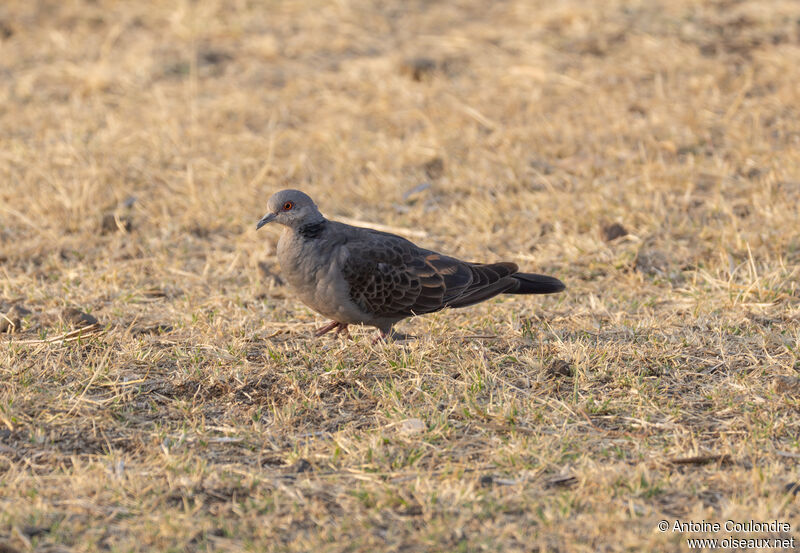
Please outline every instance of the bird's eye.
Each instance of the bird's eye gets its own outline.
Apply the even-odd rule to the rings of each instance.
[[[288,211],[292,209],[294,207],[294,203],[290,201],[287,201],[287,202],[283,204],[283,209],[284,211]]]

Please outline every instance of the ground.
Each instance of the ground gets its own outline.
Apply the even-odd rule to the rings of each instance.
[[[0,266],[0,419],[0,550],[5,552],[286,551],[686,551],[690,537],[798,537],[800,434],[800,4],[795,1],[360,1],[7,2],[0,5]],[[271,193],[286,186],[306,190],[329,218],[381,226],[431,248],[474,261],[506,261],[563,279],[568,289],[560,295],[499,298],[478,306],[412,319],[398,325],[412,340],[372,344],[373,329],[355,329],[353,341],[310,335],[326,321],[296,301],[281,279],[275,255],[277,228],[254,229]],[[790,532],[660,532],[660,521],[787,521]]]

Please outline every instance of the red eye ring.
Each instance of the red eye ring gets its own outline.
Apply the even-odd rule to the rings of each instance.
[[[294,206],[294,203],[290,201],[288,201],[284,203],[282,207],[283,211],[287,211],[291,210]]]

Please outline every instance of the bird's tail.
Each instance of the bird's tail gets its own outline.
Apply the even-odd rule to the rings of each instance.
[[[565,284],[558,279],[550,276],[530,273],[515,273],[509,277],[516,281],[517,285],[505,291],[505,293],[512,294],[548,294],[560,292],[565,289]]]
[[[547,294],[559,292],[565,289],[565,285],[559,280],[553,277],[543,275],[527,273],[518,273],[516,263],[496,263],[494,264],[468,264],[472,272],[473,284],[465,290],[460,290],[457,296],[446,301],[447,306],[456,308],[469,306],[486,300],[499,294]]]

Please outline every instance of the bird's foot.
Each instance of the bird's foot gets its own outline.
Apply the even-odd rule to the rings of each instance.
[[[336,321],[331,321],[330,323],[318,329],[314,333],[314,337],[319,337],[331,331],[338,328],[337,333],[341,331],[340,328],[342,324]]]
[[[345,338],[349,338],[350,336],[348,324],[335,321],[331,321],[330,323],[320,328],[314,332],[314,337],[319,337],[335,329],[336,336],[341,336]]]

